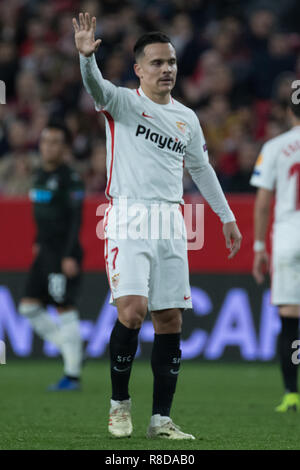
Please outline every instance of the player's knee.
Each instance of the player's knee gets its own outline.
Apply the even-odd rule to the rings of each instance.
[[[140,312],[133,309],[128,308],[119,313],[119,318],[122,323],[128,328],[132,329],[136,329],[141,327],[144,319],[144,315]]]
[[[154,326],[155,332],[158,334],[178,333],[181,332],[182,322],[182,315],[180,309],[172,309],[162,312],[152,312],[152,318]]]
[[[171,332],[179,332],[181,331],[182,323],[182,319],[181,312],[176,312],[169,320],[166,325],[168,327],[173,331]]]
[[[136,329],[141,327],[144,319],[146,315],[146,311],[142,308],[138,306],[132,305],[131,307],[130,305],[120,311],[119,314],[119,318],[120,320],[127,328]]]
[[[41,304],[37,302],[33,301],[29,302],[31,301],[23,300],[25,301],[21,301],[19,305],[18,310],[20,314],[21,315],[26,317],[29,318],[33,317],[39,314],[41,308]]]
[[[287,317],[296,318],[300,316],[300,306],[298,305],[283,305],[279,307],[279,312],[280,316],[285,317]]]
[[[119,319],[127,328],[135,329],[140,328],[147,313],[147,299],[139,296],[132,296],[131,298],[127,298],[121,299],[117,302],[118,313]]]

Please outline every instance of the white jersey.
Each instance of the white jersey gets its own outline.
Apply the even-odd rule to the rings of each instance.
[[[257,160],[250,182],[253,186],[264,188],[270,190],[276,190],[275,217],[275,223],[287,222],[300,228],[300,126],[296,126],[289,131],[265,143]]]
[[[183,203],[183,166],[187,168],[202,194],[224,223],[235,220],[209,161],[205,142],[198,118],[192,110],[171,98],[169,103],[164,105],[155,103],[144,94],[141,88],[134,90],[115,86],[103,78],[97,66],[94,55],[87,58],[80,55],[80,64],[84,85],[94,99],[96,109],[104,114],[106,118],[107,152],[107,181],[106,194],[108,198],[126,197],[136,200],[141,199],[175,203]]]
[[[114,95],[102,111],[106,117],[107,139],[107,175],[108,181],[106,191],[108,197],[126,196],[135,199],[151,199],[182,203],[183,189],[182,177],[184,164],[188,166],[196,160],[200,166],[208,161],[207,153],[204,138],[197,118],[193,111],[171,98],[170,103],[163,105],[158,104],[149,99],[143,92],[141,88],[134,90],[116,87]]]

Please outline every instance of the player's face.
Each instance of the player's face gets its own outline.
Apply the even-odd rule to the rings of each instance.
[[[136,73],[140,79],[142,86],[147,88],[147,90],[154,94],[161,95],[169,94],[175,85],[177,72],[177,65],[175,49],[170,43],[156,43],[145,46],[143,55],[138,59],[138,63],[134,65]]]
[[[60,164],[63,160],[65,149],[65,145],[64,134],[61,130],[57,129],[49,129],[45,128],[42,132],[40,140],[40,152],[44,163],[53,164]]]

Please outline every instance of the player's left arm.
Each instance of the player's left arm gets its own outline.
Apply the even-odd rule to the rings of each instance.
[[[254,212],[254,247],[253,245],[254,255],[252,273],[257,283],[260,284],[264,281],[265,274],[269,269],[269,254],[267,253],[265,241],[269,222],[272,202],[276,185],[276,172],[278,149],[277,141],[272,140],[264,144],[257,159],[250,182],[250,184],[258,188],[255,201]]]
[[[185,165],[200,192],[212,209],[219,217],[223,224],[223,232],[225,239],[226,246],[230,251],[229,258],[233,258],[239,250],[241,246],[242,236],[239,230],[233,213],[230,208],[214,170],[209,162],[204,136],[197,117],[194,114],[195,120],[195,125],[194,134],[187,148],[185,158]]]
[[[254,256],[252,273],[257,283],[260,284],[264,281],[265,273],[269,268],[269,255],[266,250],[265,241],[268,225],[270,217],[271,207],[274,191],[261,187],[257,191],[254,209]]]
[[[71,172],[70,179],[67,189],[67,205],[69,220],[69,229],[66,244],[64,250],[62,261],[62,270],[67,277],[74,277],[79,271],[78,261],[74,258],[74,250],[78,242],[81,227],[82,217],[82,211],[84,196],[84,186],[79,176],[76,172]]]

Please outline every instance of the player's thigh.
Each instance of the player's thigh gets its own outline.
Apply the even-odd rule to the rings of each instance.
[[[116,304],[118,312],[118,317],[119,321],[127,327],[135,329],[140,328],[146,316],[147,312],[148,301],[147,297],[136,295],[126,295],[128,296],[123,296],[116,299]]]
[[[29,271],[25,284],[22,301],[26,299],[33,299],[42,301],[46,298],[47,294],[47,279],[45,275],[43,263],[43,255],[41,252],[35,259]]]
[[[184,240],[158,240],[153,242],[154,259],[151,268],[149,298],[149,310],[154,311],[176,308],[181,309],[192,308],[191,295],[189,280],[189,274],[186,244]]]
[[[80,296],[80,291],[82,278],[82,274],[80,271],[77,275],[66,279],[66,285],[65,296],[63,301],[60,305],[63,307],[73,307],[77,305],[77,301],[79,296]]]
[[[167,334],[180,333],[182,324],[182,313],[183,309],[179,309],[173,308],[174,309],[169,309],[154,311],[151,312],[151,316],[154,329],[156,334]]]
[[[114,302],[118,298],[126,296],[140,296],[148,298],[150,267],[150,255],[146,240],[134,240],[130,239],[126,240],[115,240],[110,238],[105,240],[105,258],[106,270]]]

